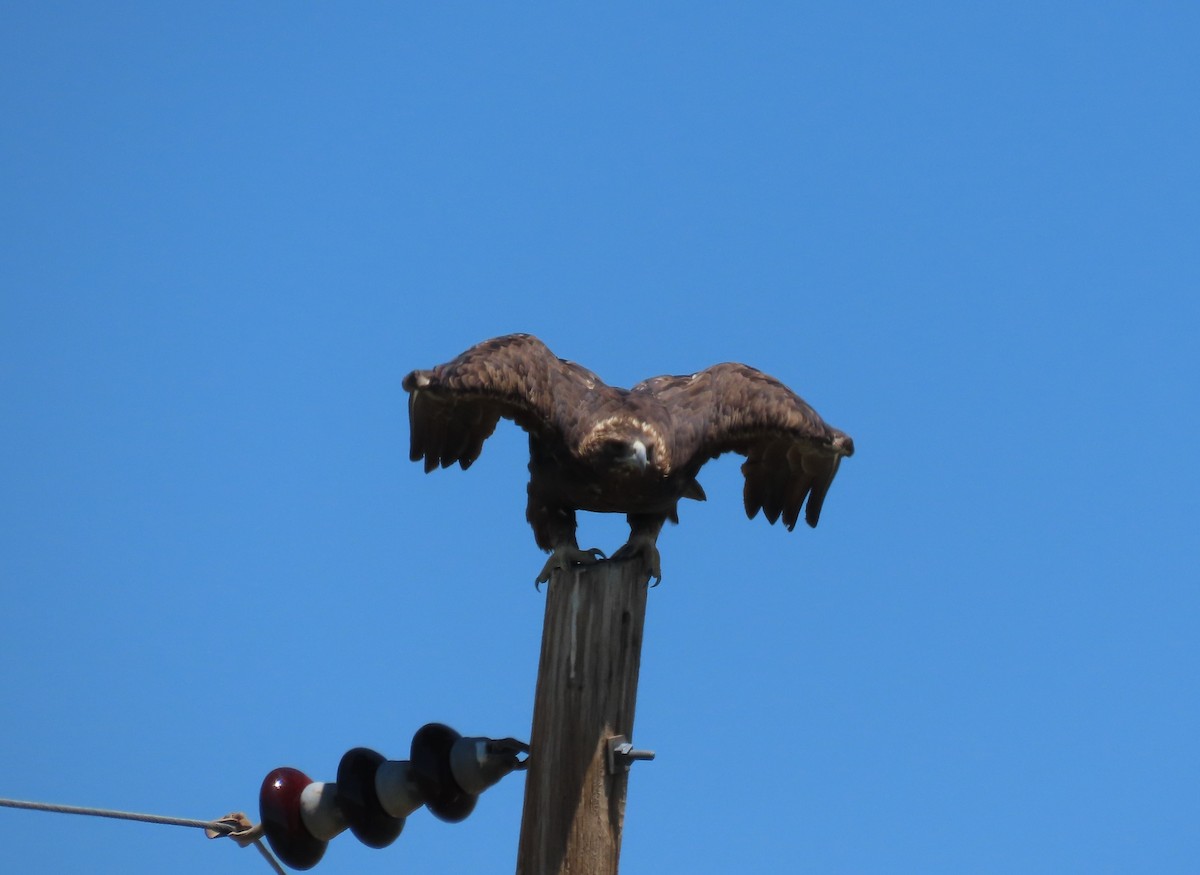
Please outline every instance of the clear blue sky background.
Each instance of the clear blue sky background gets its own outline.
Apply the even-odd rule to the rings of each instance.
[[[404,377],[494,335],[527,330],[616,385],[738,359],[780,377],[857,440],[814,532],[745,520],[736,458],[706,468],[707,504],[689,504],[661,540],[665,581],[651,593],[635,737],[660,757],[635,769],[627,801],[624,872],[1194,872],[1200,857],[1196,435],[1200,266],[1200,12],[1194,3],[664,4],[607,9],[559,4],[6,4],[0,15],[0,592],[0,796],[205,817],[255,808],[261,777],[283,764],[331,781],[342,752],[360,744],[405,759],[413,730],[436,719],[469,734],[528,736],[544,599],[530,585],[543,560],[524,521],[525,442],[516,427],[501,428],[473,470],[426,474],[408,460]],[[0,860],[9,872],[267,872],[256,854],[187,830],[0,810]],[[487,793],[466,823],[447,826],[421,810],[387,851],[337,838],[317,872],[505,873],[514,869],[524,781],[516,775]],[[581,540],[613,550],[625,535],[620,519],[585,517]]]

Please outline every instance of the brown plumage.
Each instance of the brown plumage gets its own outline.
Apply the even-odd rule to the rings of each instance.
[[[807,525],[816,526],[824,499],[843,457],[854,453],[851,437],[827,425],[809,405],[779,381],[744,364],[722,363],[688,376],[657,376],[626,390],[608,386],[583,366],[560,359],[532,335],[509,335],[480,343],[447,364],[407,374],[402,385],[410,394],[411,460],[424,460],[425,472],[457,463],[465,470],[474,462],[501,417],[513,420],[529,434],[530,452],[527,516],[539,547],[552,554],[537,579],[544,582],[554,568],[597,561],[598,549],[580,550],[576,541],[576,510],[627,513],[632,536],[612,559],[641,557],[649,574],[661,579],[656,539],[666,520],[677,522],[677,503],[682,498],[705,499],[696,477],[704,463],[730,450],[744,456],[744,505],[750,519],[761,510],[771,524],[781,518],[790,531],[803,510]]]

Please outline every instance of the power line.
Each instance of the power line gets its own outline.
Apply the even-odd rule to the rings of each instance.
[[[244,814],[232,814],[220,819],[210,821],[100,808],[74,806],[0,798],[0,807],[5,807],[56,813],[92,816],[204,829],[209,838],[229,836],[242,847],[253,844],[278,875],[287,875],[282,867],[261,841],[262,832],[261,825],[253,825]]]

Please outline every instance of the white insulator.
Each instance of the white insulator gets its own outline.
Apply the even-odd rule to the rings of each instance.
[[[377,795],[384,810],[393,818],[405,818],[424,803],[413,779],[409,761],[393,761],[389,760],[380,764],[375,775],[375,786]]]
[[[312,836],[323,841],[329,841],[345,829],[347,824],[336,801],[337,789],[336,784],[331,782],[313,782],[302,789],[300,796],[300,805],[301,817],[305,827]]]
[[[455,781],[463,791],[476,796],[496,783],[513,769],[511,756],[489,755],[487,747],[491,739],[484,737],[462,737],[453,744],[450,754],[450,768]]]

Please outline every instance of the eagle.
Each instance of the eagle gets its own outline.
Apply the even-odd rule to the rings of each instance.
[[[457,463],[465,471],[476,459],[501,418],[512,420],[530,436],[527,518],[539,548],[551,554],[534,583],[548,582],[553,571],[607,559],[599,548],[579,549],[576,512],[626,513],[631,537],[610,557],[616,561],[639,559],[648,579],[662,580],[657,538],[667,519],[677,524],[680,499],[706,500],[696,476],[705,463],[728,451],[743,455],[744,507],[751,520],[761,510],[771,525],[781,518],[789,531],[795,527],[803,507],[806,524],[816,527],[825,497],[844,457],[852,456],[855,444],[847,434],[826,424],[813,408],[778,380],[742,363],[721,363],[690,375],[652,377],[627,390],[607,385],[589,369],[555,356],[541,340],[529,334],[514,334],[481,342],[445,364],[409,373],[402,382],[409,401],[411,461],[423,460],[425,473]]]

